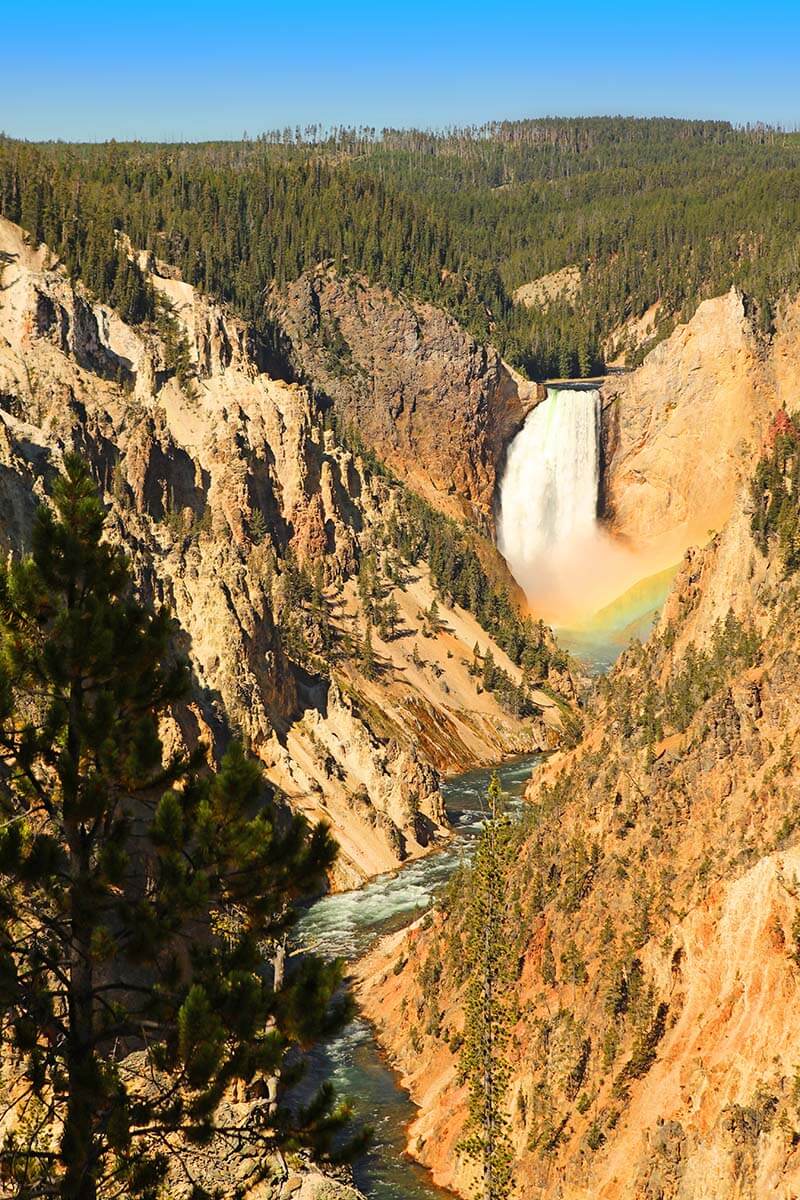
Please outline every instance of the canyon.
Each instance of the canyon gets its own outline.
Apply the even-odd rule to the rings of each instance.
[[[596,116],[498,121],[436,130],[300,125],[231,141],[100,141],[96,116],[83,143],[0,135],[0,1021],[0,1193],[80,1200],[457,1200],[795,1200],[800,1193],[800,276],[800,136],[762,124]],[[289,72],[311,95],[326,71],[306,44]],[[91,38],[71,55],[67,112],[91,68]],[[273,23],[258,73],[279,84],[281,31]],[[188,686],[166,703],[155,676],[186,667]],[[54,80],[67,25],[35,55]],[[216,103],[221,44],[211,72],[193,71]],[[125,119],[143,119],[158,91],[137,96]]]
[[[614,371],[597,384],[600,398],[597,526],[599,593],[585,598],[580,616],[586,618],[642,579],[676,566],[689,545],[703,545],[728,517],[767,414],[790,398],[797,365],[798,319],[796,303],[784,302],[769,346],[759,333],[742,294],[735,290],[701,302],[693,316],[650,352],[640,368]],[[533,411],[547,399],[547,387],[523,380],[493,352],[478,346],[451,320],[430,306],[405,304],[389,293],[327,266],[311,272],[283,291],[273,290],[268,306],[283,329],[291,371],[315,392],[333,399],[336,409],[376,454],[446,512],[472,520],[496,535],[506,462],[527,422],[540,420]],[[527,602],[552,620],[553,607],[529,579]],[[529,431],[528,457],[542,441],[543,431]],[[503,564],[489,564],[490,570],[503,572]]]
[[[588,513],[596,555],[577,544],[574,583],[581,620],[649,576],[678,570],[654,631],[592,688],[544,627],[536,669],[516,661],[469,608],[448,597],[425,554],[401,563],[387,528],[405,521],[412,492],[459,530],[490,586],[548,620],[564,615],[563,603],[544,605],[540,573],[525,574],[509,543],[510,518],[522,529],[531,470],[543,472],[548,421],[572,438],[569,388],[546,390],[526,381],[439,310],[323,264],[267,296],[267,309],[280,331],[281,369],[266,359],[245,322],[159,259],[126,246],[165,305],[160,323],[133,327],[71,279],[52,253],[0,219],[0,542],[4,551],[25,551],[33,514],[68,448],[88,458],[108,509],[108,533],[127,549],[141,593],[174,613],[177,642],[193,665],[194,695],[169,721],[167,744],[204,745],[213,759],[236,734],[261,761],[270,784],[308,818],[328,820],[342,849],[331,887],[340,892],[444,848],[450,836],[440,779],[517,754],[546,753],[531,777],[508,881],[518,901],[508,933],[518,953],[508,1110],[520,1200],[789,1196],[798,1185],[795,1039],[787,1014],[797,1002],[796,771],[797,589],[787,587],[777,553],[757,547],[750,525],[748,481],[780,410],[796,410],[800,372],[800,302],[784,300],[769,339],[758,331],[740,291],[707,300],[635,369],[612,374],[585,392],[581,470],[562,457],[539,491],[586,492],[532,549],[530,563],[547,558]],[[437,901],[428,915],[382,940],[356,968],[359,1001],[419,1108],[408,1146],[440,1185],[469,1194],[473,1169],[458,1149],[466,1113],[457,1049],[463,1030],[459,910]],[[703,655],[716,663],[713,684],[681,728],[657,728],[662,708]],[[483,680],[487,657],[531,703],[526,716],[512,710]],[[363,621],[371,570],[395,629]],[[350,1189],[303,1175],[281,1194]],[[507,507],[504,489],[516,468],[518,499]],[[437,966],[436,994],[425,986]],[[584,586],[596,574],[605,591]]]
[[[753,473],[798,426],[798,301],[782,302],[772,339],[759,339],[736,292],[701,304],[694,318],[651,352],[640,369],[602,385],[606,479],[602,506],[609,533],[617,533],[653,567],[680,557],[678,571],[651,636],[626,650],[589,699],[580,746],[553,753],[532,775],[506,874],[509,899],[503,927],[512,947],[509,981],[508,1111],[515,1194],[529,1198],[662,1200],[794,1196],[798,1186],[797,1038],[793,1018],[800,982],[796,950],[800,911],[797,887],[797,584],[786,559],[791,542],[759,539]],[[409,1147],[441,1184],[468,1196],[475,1182],[474,1166],[460,1147],[467,1122],[467,1089],[459,1070],[459,1046],[464,1034],[464,893],[454,892],[409,929],[390,934],[358,967],[360,1001],[420,1110],[409,1131]]]
[[[55,256],[14,224],[0,218],[0,547],[5,555],[28,551],[35,510],[47,498],[66,451],[77,449],[90,464],[107,512],[107,535],[125,548],[141,595],[172,613],[175,647],[192,665],[192,698],[174,709],[161,730],[167,750],[202,748],[215,763],[235,736],[260,760],[279,801],[331,826],[341,849],[329,886],[339,890],[444,846],[451,837],[440,793],[441,774],[557,743],[576,695],[570,667],[541,627],[536,667],[519,665],[481,625],[512,609],[501,591],[519,594],[499,555],[480,532],[470,542],[412,496],[368,451],[339,437],[307,386],[267,373],[251,331],[228,309],[184,282],[173,267],[120,241],[164,305],[148,326],[128,324],[69,277]],[[264,1162],[259,1143],[243,1139],[235,1153],[222,1137],[194,1153],[190,1179],[176,1167],[167,1180],[172,1195],[231,1187],[251,1197],[357,1200],[357,1190],[301,1157]],[[431,522],[445,545],[468,557],[473,584],[492,606],[487,617],[447,599],[422,554],[403,559],[395,540],[419,532],[412,519]],[[224,1100],[222,1118],[247,1125],[259,1101],[239,1093]],[[488,658],[506,693],[484,686],[475,656]],[[369,599],[386,613],[386,624],[369,624],[364,614]],[[4,1091],[14,1094],[14,1062],[0,1063]],[[15,1107],[8,1103],[1,1123],[4,1137],[15,1133]]]
[[[0,224],[4,288],[0,305],[0,434],[3,548],[24,550],[32,515],[65,449],[77,448],[90,459],[108,505],[110,530],[126,547],[144,595],[171,608],[194,671],[195,699],[177,715],[172,737],[192,745],[204,740],[216,755],[234,729],[263,762],[268,780],[311,818],[329,821],[342,847],[335,886],[349,885],[425,851],[446,834],[438,791],[439,774],[557,741],[562,713],[552,691],[532,690],[539,716],[519,720],[478,684],[469,668],[478,643],[516,684],[523,672],[468,612],[440,598],[436,636],[427,636],[422,618],[435,596],[424,560],[384,589],[396,601],[396,635],[373,630],[376,669],[370,679],[349,660],[330,672],[310,620],[298,628],[297,570],[321,570],[318,586],[334,638],[364,636],[357,594],[359,564],[366,553],[384,557],[385,523],[403,504],[400,484],[373,470],[326,427],[307,387],[268,376],[242,321],[180,279],[178,272],[144,254],[141,264],[168,307],[162,329],[133,328],[70,281],[46,247],[33,248],[21,230],[4,219]],[[491,544],[482,540],[479,551],[496,580],[514,587]],[[545,669],[542,684],[570,694],[568,675]],[[185,380],[178,379],[173,361],[177,344],[186,357]],[[291,624],[307,643],[299,653],[288,644]]]

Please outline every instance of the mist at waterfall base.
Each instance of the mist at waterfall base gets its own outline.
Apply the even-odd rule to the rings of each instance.
[[[514,576],[526,594],[532,613],[560,630],[578,631],[593,624],[591,619],[649,573],[641,557],[611,537],[597,521],[601,455],[600,450],[601,422],[599,390],[591,388],[549,388],[547,396],[530,414],[509,449],[499,497],[498,544]],[[628,619],[634,624],[643,614],[632,609]],[[606,658],[612,658],[622,646],[609,648]]]

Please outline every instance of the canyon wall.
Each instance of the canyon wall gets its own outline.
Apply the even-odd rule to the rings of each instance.
[[[780,402],[782,389],[775,374],[787,340],[794,342],[794,318],[785,314],[771,348],[756,335],[741,294],[732,289],[727,295],[703,302],[689,321],[651,351],[640,368],[608,377],[602,388],[605,458],[603,505],[605,520],[616,537],[630,546],[650,574],[677,563],[688,546],[705,544],[712,532],[720,529],[732,510],[736,492],[766,413]]]
[[[509,444],[542,394],[542,389],[519,378],[492,349],[479,346],[454,320],[433,307],[404,298],[323,264],[283,289],[272,289],[266,307],[279,328],[290,369],[330,405],[337,421],[353,430],[402,479],[444,512],[473,521],[493,534],[497,495]],[[702,545],[727,519],[764,414],[781,402],[793,376],[798,318],[794,305],[786,305],[778,312],[776,336],[770,345],[756,331],[742,293],[734,291],[702,303],[691,319],[653,349],[639,368],[610,375],[602,385],[603,439],[602,520],[611,538],[597,571],[609,573],[609,595],[620,593],[643,577],[675,565],[690,545]],[[495,562],[492,568],[502,575],[504,564]]]
[[[435,596],[425,562],[399,569],[385,586],[399,608],[392,636],[374,630],[374,668],[367,677],[353,652],[328,655],[319,639],[329,635],[339,646],[364,636],[356,594],[358,568],[367,553],[383,564],[386,523],[402,504],[402,488],[370,468],[325,427],[308,389],[264,374],[245,326],[211,298],[199,294],[163,264],[143,262],[166,303],[162,323],[135,327],[73,285],[44,248],[32,248],[20,229],[2,220],[0,318],[0,545],[24,551],[35,503],[41,499],[65,449],[77,449],[89,459],[109,510],[109,533],[125,544],[143,593],[173,610],[194,674],[194,700],[180,712],[177,734],[189,742],[203,737],[217,751],[234,731],[262,759],[268,778],[310,817],[328,819],[342,846],[339,883],[353,882],[427,850],[445,831],[437,775],[552,741],[560,721],[557,703],[541,692],[541,717],[521,720],[504,710],[467,668],[477,641],[518,681],[522,674],[468,612],[440,603],[441,623],[429,638],[421,616]],[[300,595],[313,575],[323,616],[314,622],[309,599]]]
[[[800,1110],[798,1104],[800,873],[800,759],[798,575],[786,566],[791,541],[772,539],[765,550],[754,538],[749,478],[761,447],[773,445],[785,419],[772,414],[783,399],[791,413],[800,407],[800,392],[791,390],[800,339],[790,335],[798,307],[786,303],[764,366],[765,392],[748,399],[744,411],[764,414],[754,422],[728,520],[703,548],[688,551],[653,636],[625,653],[591,702],[581,745],[555,754],[534,773],[527,795],[529,805],[507,869],[509,906],[505,920],[511,947],[508,1111],[517,1195],[528,1200],[708,1200],[794,1196],[800,1186]],[[424,921],[380,946],[359,971],[362,1002],[421,1110],[409,1133],[410,1150],[433,1169],[437,1182],[469,1195],[476,1170],[457,1148],[465,1127],[468,1097],[458,1074],[464,995],[457,964],[464,954],[463,898],[455,897]]]
[[[296,373],[331,401],[338,420],[358,430],[360,436],[397,475],[439,507],[457,517],[466,516],[491,530],[496,479],[510,438],[517,433],[537,391],[512,371],[492,348],[479,345],[455,320],[428,304],[399,297],[354,275],[343,275],[323,265],[280,291],[272,291],[268,306],[282,330],[289,359]]]

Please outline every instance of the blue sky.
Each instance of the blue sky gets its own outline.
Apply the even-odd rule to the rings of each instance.
[[[42,0],[36,6],[8,4],[0,44],[0,129],[21,137],[194,139],[228,137],[307,122],[427,126],[546,114],[621,113],[720,117],[735,121],[764,120],[800,127],[800,0],[752,1],[616,0],[612,3],[500,0],[391,4],[299,2],[291,5],[245,0],[156,3],[151,0],[98,3]]]

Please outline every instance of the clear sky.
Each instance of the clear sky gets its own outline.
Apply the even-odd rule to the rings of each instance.
[[[610,0],[549,0],[483,0],[408,0],[404,3],[303,0],[276,5],[272,0],[176,0],[103,0],[40,0],[36,5],[7,2],[0,30],[0,129],[20,137],[189,139],[233,137],[306,122],[437,126],[507,117],[612,113],[716,117],[740,122],[762,120],[800,127],[800,0]]]

